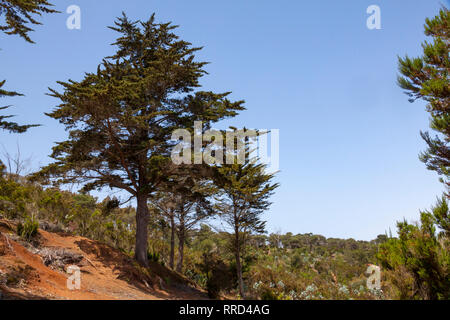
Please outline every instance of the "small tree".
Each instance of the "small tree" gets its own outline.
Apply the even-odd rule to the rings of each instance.
[[[217,207],[225,223],[231,228],[233,236],[233,249],[235,257],[239,290],[240,296],[245,298],[241,259],[246,243],[246,236],[250,233],[263,233],[265,230],[265,222],[261,218],[262,213],[269,208],[270,204],[269,199],[279,184],[271,184],[274,174],[265,173],[266,165],[254,163],[254,159],[249,159],[248,147],[247,150],[245,160],[242,164],[239,164],[237,155],[233,164],[225,164],[217,168],[216,184],[222,193],[221,200],[217,203]]]
[[[424,42],[422,46],[424,54],[420,57],[414,58],[407,57],[399,59],[399,70],[402,76],[398,76],[398,83],[406,92],[410,97],[410,102],[421,99],[427,102],[427,110],[431,116],[430,127],[439,134],[433,137],[427,132],[420,134],[428,145],[428,149],[420,155],[420,159],[426,164],[428,169],[436,171],[440,175],[444,177],[442,180],[449,188],[450,162],[450,87],[449,78],[450,62],[449,57],[450,35],[450,14],[447,8],[442,8],[437,16],[432,19],[426,19],[425,28],[425,35],[433,37],[433,42]]]

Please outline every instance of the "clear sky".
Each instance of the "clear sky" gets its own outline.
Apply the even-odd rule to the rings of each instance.
[[[123,10],[131,19],[147,19],[154,11],[158,21],[181,25],[176,33],[196,46],[205,46],[197,58],[211,62],[202,83],[207,90],[232,91],[232,98],[246,101],[247,110],[227,123],[239,127],[280,129],[280,172],[276,178],[281,185],[273,197],[273,205],[266,215],[269,231],[321,234],[327,236],[370,240],[389,229],[395,230],[395,222],[404,218],[417,221],[420,209],[428,209],[443,190],[436,174],[427,170],[418,159],[418,153],[426,148],[418,132],[428,129],[429,121],[422,101],[411,104],[396,83],[397,55],[420,55],[420,43],[424,40],[423,27],[425,18],[435,16],[443,0],[356,0],[338,1],[196,0],[192,1],[176,0],[53,0],[61,14],[44,16],[32,36],[36,44],[29,44],[16,37],[0,34],[0,79],[7,79],[6,89],[20,91],[27,96],[1,100],[2,104],[13,104],[16,120],[22,123],[38,123],[43,125],[22,135],[11,135],[0,131],[0,144],[13,153],[18,143],[24,155],[33,157],[33,169],[47,163],[53,142],[63,140],[67,134],[58,122],[45,116],[59,101],[45,95],[48,87],[57,88],[56,81],[81,80],[84,72],[95,71],[102,58],[112,53],[115,32],[107,28]],[[81,30],[70,30],[66,27],[67,7],[73,3],[81,8]],[[366,27],[367,7],[374,4],[381,8],[381,30],[370,30]]]

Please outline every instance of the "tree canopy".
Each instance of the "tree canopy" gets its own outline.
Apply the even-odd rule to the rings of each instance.
[[[425,41],[422,45],[423,53],[422,57],[411,58],[407,56],[404,58],[399,58],[399,70],[401,74],[398,78],[398,83],[406,92],[410,98],[410,102],[421,99],[427,102],[427,111],[431,114],[430,127],[439,134],[434,137],[427,132],[421,132],[422,137],[428,145],[428,149],[420,155],[420,159],[426,164],[428,169],[433,170],[443,177],[442,181],[450,188],[450,145],[450,85],[449,80],[450,62],[448,53],[450,44],[450,14],[447,8],[442,8],[437,16],[431,19],[427,18],[425,25],[425,35],[432,37],[432,42]]]
[[[28,34],[35,30],[29,25],[40,25],[41,23],[37,20],[37,16],[40,16],[44,13],[56,13],[56,10],[52,9],[53,5],[46,0],[2,0],[0,3],[0,17],[4,14],[4,18],[0,22],[0,31],[2,31],[9,35],[18,35],[27,41],[27,42],[34,43]]]

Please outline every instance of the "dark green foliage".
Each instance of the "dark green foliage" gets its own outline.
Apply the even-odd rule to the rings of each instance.
[[[35,238],[38,233],[39,224],[37,220],[33,217],[27,216],[24,223],[20,222],[17,226],[17,235],[18,235],[23,239],[27,241],[31,241],[34,237]]]
[[[0,160],[0,180],[1,178],[2,180],[5,173],[6,167]]]
[[[200,271],[206,275],[206,288],[208,292],[208,296],[212,299],[217,299],[220,297],[220,293],[228,291],[233,288],[235,277],[235,273],[233,269],[214,251],[206,252],[203,253],[201,262],[198,266]]]
[[[432,210],[421,212],[421,224],[410,224],[406,221],[397,223],[399,238],[391,238],[381,246],[377,256],[383,267],[389,271],[390,281],[394,287],[397,298],[404,299],[450,299],[450,246],[448,216],[448,203],[444,195]],[[442,231],[439,234],[437,228]]]
[[[0,17],[2,22],[0,24],[0,31],[2,31],[9,35],[18,35],[28,42],[33,43],[28,34],[33,31],[30,25],[40,25],[41,23],[36,20],[36,16],[40,16],[44,13],[53,13],[58,12],[50,7],[53,5],[46,0],[2,0],[0,3]]]
[[[28,33],[34,30],[27,24],[40,24],[33,16],[42,14],[43,13],[53,13],[58,11],[49,8],[53,6],[45,0],[2,0],[0,3],[0,20],[0,31],[2,31],[9,35],[17,34],[28,42],[33,43],[33,42],[28,35]],[[14,133],[22,133],[28,130],[29,128],[39,126],[37,125],[18,125],[17,123],[5,120],[14,117],[11,115],[0,115],[0,128]],[[11,96],[22,96],[19,93],[2,89],[3,85],[5,84],[5,80],[0,81],[0,97]],[[0,106],[0,111],[5,110],[11,106]],[[2,165],[0,160],[0,169]]]
[[[278,300],[278,296],[274,293],[274,291],[267,288],[264,288],[260,296],[261,300]]]
[[[149,261],[156,262],[154,263],[159,263],[160,261],[160,254],[157,252],[152,252],[148,251],[148,257]]]
[[[4,178],[0,177],[0,214],[6,217],[11,219],[22,218],[26,216],[27,210],[27,205],[32,199],[33,189],[26,186],[13,180],[8,178]]]
[[[29,42],[33,42],[28,35],[29,31],[34,31],[26,24],[41,24],[32,17],[35,15],[40,15],[43,13],[52,13],[56,11],[48,7],[53,6],[45,0],[2,0],[0,3],[0,30],[10,35],[13,34],[17,34]],[[5,120],[14,116],[10,115],[0,115],[0,129],[6,130],[10,132],[19,133],[23,133],[32,127],[36,127],[38,125],[18,125],[17,123]],[[22,94],[12,91],[7,91],[2,88],[6,80],[0,81],[0,98],[5,97],[21,96]],[[0,111],[5,110],[11,106],[0,106]],[[0,160],[0,170],[2,165]]]
[[[120,204],[120,203],[119,199],[115,198],[110,198],[108,197],[104,199],[102,203],[103,203],[102,209],[102,214],[106,216],[110,215],[115,209],[119,208]]]
[[[450,240],[450,216],[449,211],[448,200],[443,196],[442,198],[437,200],[436,206],[432,208],[432,213],[427,212],[428,215],[432,214],[432,218],[434,219],[434,223],[438,226],[438,232],[439,232],[438,236],[442,239],[446,238]]]
[[[2,31],[9,35],[17,34],[28,42],[33,43],[33,42],[28,35],[28,33],[34,30],[27,24],[41,24],[32,16],[40,15],[43,13],[49,13],[58,12],[50,8],[52,5],[45,0],[2,0],[0,3],[0,31]],[[6,130],[13,133],[23,133],[32,127],[36,127],[38,125],[18,125],[17,123],[5,120],[14,117],[11,115],[0,115],[0,129]],[[20,96],[21,94],[11,91],[7,91],[2,88],[5,82],[0,80],[0,97],[11,96]],[[11,106],[0,106],[0,111],[5,110]],[[0,173],[2,173],[3,165],[0,160]]]
[[[29,31],[34,31],[26,24],[41,24],[32,17],[35,15],[40,15],[43,13],[48,13],[57,12],[49,8],[51,5],[45,0],[4,0],[0,2],[0,30],[10,35],[13,34],[17,34],[29,42],[33,42],[28,35]],[[2,129],[14,133],[22,133],[33,127],[38,125],[20,125],[7,119],[14,117],[11,115],[0,115],[0,129]],[[6,80],[0,81],[0,98],[5,97],[21,96],[22,94],[12,91],[7,91],[1,88],[4,86]],[[0,174],[2,174],[4,167],[0,159]],[[0,106],[0,111],[3,111],[11,106]]]
[[[179,94],[191,93],[198,85],[198,80],[205,73],[202,68],[206,63],[194,61],[194,54],[200,48],[192,48],[188,42],[178,40],[177,36],[171,32],[175,27],[168,24],[156,24],[153,16],[147,21],[131,22],[125,15],[117,20],[113,29],[121,34],[114,45],[118,48],[116,54],[104,60],[95,73],[88,73],[82,82],[58,82],[65,88],[62,94],[51,89],[52,95],[62,101],[49,116],[58,120],[70,130],[70,138],[54,147],[52,156],[57,162],[45,168],[41,172],[60,178],[60,182],[76,182],[87,183],[85,190],[107,186],[127,190],[133,195],[140,193],[150,194],[164,178],[160,171],[169,159],[171,149],[169,143],[173,129],[181,127],[193,127],[193,121],[197,119],[217,121],[223,118],[237,115],[236,110],[242,110],[241,102],[233,103],[226,99],[227,94],[214,94],[210,92],[200,92],[180,98]],[[123,172],[123,174],[112,174],[111,171]]]
[[[6,120],[14,116],[11,115],[0,115],[0,129],[2,129],[8,131],[12,133],[22,133],[26,131],[28,129],[32,127],[36,127],[38,125],[19,125],[14,122],[8,121]],[[22,95],[16,92],[7,91],[2,89],[5,83],[5,81],[0,81],[0,99],[1,97],[10,96],[20,96]],[[10,106],[0,106],[0,111],[7,109]]]
[[[411,58],[407,56],[404,58],[399,58],[399,70],[402,76],[398,76],[398,83],[406,92],[410,97],[412,102],[418,99],[422,99],[427,102],[427,111],[431,114],[430,127],[439,134],[433,138],[428,132],[421,132],[423,138],[428,145],[428,149],[420,155],[420,159],[426,164],[428,169],[436,171],[439,175],[443,176],[443,182],[449,186],[450,162],[450,151],[449,147],[450,135],[450,87],[449,78],[450,62],[449,57],[450,35],[450,13],[446,8],[442,8],[437,16],[432,19],[426,19],[425,30],[426,35],[432,37],[432,42],[425,42],[422,44],[423,52],[423,56],[415,58]]]

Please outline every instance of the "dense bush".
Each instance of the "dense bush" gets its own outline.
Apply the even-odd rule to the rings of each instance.
[[[202,256],[202,262],[198,266],[201,271],[205,274],[206,280],[206,289],[210,298],[215,299],[219,298],[221,293],[227,292],[233,288],[236,280],[235,270],[228,265],[216,252],[212,251],[210,252],[204,252]]]
[[[382,265],[387,272],[387,280],[390,284],[391,296],[400,299],[450,299],[450,241],[448,236],[450,232],[450,219],[447,199],[444,195],[432,210],[421,212],[421,219],[420,224],[410,224],[406,221],[398,222],[398,238],[391,238],[381,246],[378,257]]]

